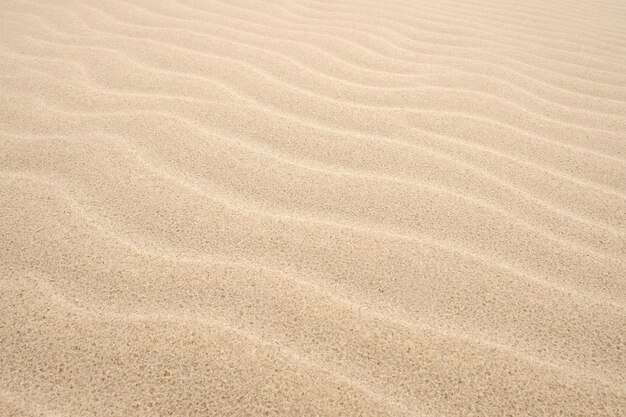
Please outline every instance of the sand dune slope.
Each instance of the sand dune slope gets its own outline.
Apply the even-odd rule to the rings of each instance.
[[[620,1],[398,0],[1,0],[0,13],[0,416],[472,416],[626,416],[626,4]]]

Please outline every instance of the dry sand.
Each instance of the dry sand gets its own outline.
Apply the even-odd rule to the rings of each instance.
[[[529,0],[522,1],[232,0],[0,0],[0,416],[311,416],[498,416],[513,415],[626,416],[626,3],[621,1]]]

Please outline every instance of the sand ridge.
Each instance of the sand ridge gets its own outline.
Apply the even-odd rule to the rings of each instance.
[[[449,416],[556,415],[613,416],[626,415],[626,7],[619,2],[509,1],[247,0],[3,0],[0,4],[0,324],[0,416],[295,415]]]

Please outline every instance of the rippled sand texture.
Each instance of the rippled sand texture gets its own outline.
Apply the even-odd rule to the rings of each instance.
[[[626,4],[620,1],[299,0],[295,1],[231,0],[1,0],[0,5],[0,416],[367,416],[626,416]]]

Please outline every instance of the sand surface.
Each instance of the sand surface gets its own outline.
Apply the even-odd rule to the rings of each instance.
[[[0,0],[0,416],[509,416],[626,416],[626,3],[618,0],[468,0],[296,0]]]

